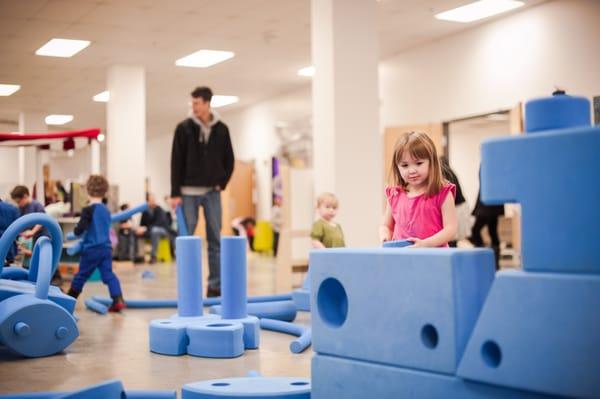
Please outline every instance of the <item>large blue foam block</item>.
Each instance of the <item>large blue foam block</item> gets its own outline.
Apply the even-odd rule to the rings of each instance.
[[[211,314],[197,317],[180,317],[176,316],[171,318],[161,319],[155,319],[150,322],[149,329],[149,347],[152,352],[166,355],[179,356],[187,353],[187,349],[189,342],[189,338],[187,332],[187,328],[197,323],[201,324],[215,320],[219,320],[219,317]]]
[[[322,355],[314,355],[312,362],[312,399],[329,399],[333,398],[356,399],[372,398],[383,399],[411,398],[418,399],[476,399],[499,398],[523,399],[546,398],[550,397],[545,395],[463,380],[454,376],[415,370]]]
[[[596,236],[596,221],[600,220],[600,185],[596,184],[600,167],[600,127],[560,130],[487,140],[482,145],[481,188],[482,201],[486,203],[519,202],[522,208],[522,250],[523,266],[524,270],[577,273],[600,273],[600,261]]]
[[[445,248],[404,250],[391,248],[366,250],[348,249],[332,249],[310,252],[311,273],[313,350],[320,353],[378,362],[399,366],[449,373],[454,373],[494,277],[494,258],[491,250],[483,249],[474,250]]]
[[[461,377],[502,385],[560,395],[579,397],[600,397],[600,276],[568,274],[530,273],[519,271],[506,271],[498,274],[464,354],[458,372]]]
[[[311,399],[311,388],[310,381],[305,378],[279,377],[246,377],[242,378],[233,378],[204,381],[186,384],[182,388],[182,399],[214,399],[222,397],[241,399]]]

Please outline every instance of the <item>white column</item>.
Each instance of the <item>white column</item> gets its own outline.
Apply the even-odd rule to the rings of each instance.
[[[316,70],[312,87],[313,104],[315,195],[323,191],[332,191],[338,196],[340,203],[338,218],[343,228],[347,246],[378,245],[378,230],[382,213],[382,155],[382,138],[379,128],[378,70],[378,45],[376,19],[377,2],[372,0],[312,0],[312,60]]]
[[[91,159],[90,172],[92,174],[100,174],[100,143],[95,139],[91,139],[91,146],[90,155]]]
[[[18,173],[19,179],[19,183],[28,187],[36,183],[36,197],[39,202],[44,203],[44,193],[43,170],[44,162],[49,162],[46,157],[42,158],[42,152],[46,153],[46,151],[40,151],[34,147],[21,147],[19,150],[19,169]],[[32,111],[24,111],[19,113],[19,131],[22,133],[45,133],[48,129],[44,120],[45,116],[43,113]]]
[[[109,183],[119,185],[119,203],[128,202],[133,206],[142,203],[145,197],[144,187],[145,169],[146,136],[145,111],[145,72],[143,67],[135,66],[116,65],[109,68],[107,76],[107,89],[110,93],[110,99],[107,105],[107,176]]]

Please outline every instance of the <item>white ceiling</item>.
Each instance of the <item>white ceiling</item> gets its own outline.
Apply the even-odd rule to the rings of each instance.
[[[92,96],[104,90],[107,67],[116,64],[132,64],[145,66],[146,71],[147,97],[147,132],[149,136],[169,132],[187,112],[188,94],[196,85],[210,85],[217,94],[240,96],[240,103],[220,109],[225,112],[307,85],[310,80],[296,75],[297,69],[310,64],[310,0],[0,0],[0,83],[22,85],[21,90],[9,97],[0,97],[0,123],[16,123],[20,110],[46,113],[73,114],[75,118],[65,129],[105,127],[105,104],[92,102]],[[470,0],[381,0],[377,1],[381,59],[385,58],[411,47],[477,26],[434,20],[433,14],[470,2]],[[235,58],[207,69],[176,67],[173,61],[202,48],[235,51]],[[43,57],[34,55],[34,51],[53,37],[90,40],[93,44],[72,58]],[[545,0],[527,0],[526,8],[538,4]]]

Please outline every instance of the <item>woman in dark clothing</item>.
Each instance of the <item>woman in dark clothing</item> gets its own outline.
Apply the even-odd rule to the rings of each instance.
[[[456,247],[458,239],[461,239],[466,237],[467,232],[461,233],[462,231],[467,230],[468,232],[468,220],[463,220],[466,218],[461,216],[462,213],[466,213],[466,217],[469,217],[467,208],[464,212],[461,212],[461,208],[467,206],[465,197],[464,196],[457,176],[451,168],[447,157],[441,155],[440,160],[440,164],[442,171],[443,178],[456,186],[455,206],[457,211],[457,220],[458,224],[457,228],[457,240],[448,241],[449,247]]]

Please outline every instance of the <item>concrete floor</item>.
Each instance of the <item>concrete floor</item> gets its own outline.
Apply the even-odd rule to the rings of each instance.
[[[20,358],[0,351],[0,394],[39,391],[57,391],[74,390],[109,379],[120,379],[128,390],[176,389],[179,393],[183,384],[209,379],[246,376],[249,371],[258,371],[264,376],[284,376],[310,378],[311,348],[300,354],[291,354],[289,347],[292,336],[261,330],[260,349],[246,351],[240,358],[219,360],[187,356],[173,357],[154,354],[149,351],[148,324],[153,319],[167,317],[175,313],[175,309],[126,309],[120,314],[100,315],[87,310],[83,304],[84,299],[93,295],[108,296],[107,288],[100,282],[91,282],[86,285],[77,305],[76,314],[79,318],[80,337],[63,353],[44,358],[30,359]],[[141,265],[135,266],[130,263],[118,263],[114,267],[121,281],[125,299],[176,299],[176,277],[174,264]],[[250,255],[248,262],[248,285],[249,295],[265,295],[274,293],[274,262],[272,258]],[[299,312],[296,323],[310,325],[310,313]],[[155,274],[154,279],[144,279],[140,276],[147,269]],[[62,287],[68,290],[68,283]]]

